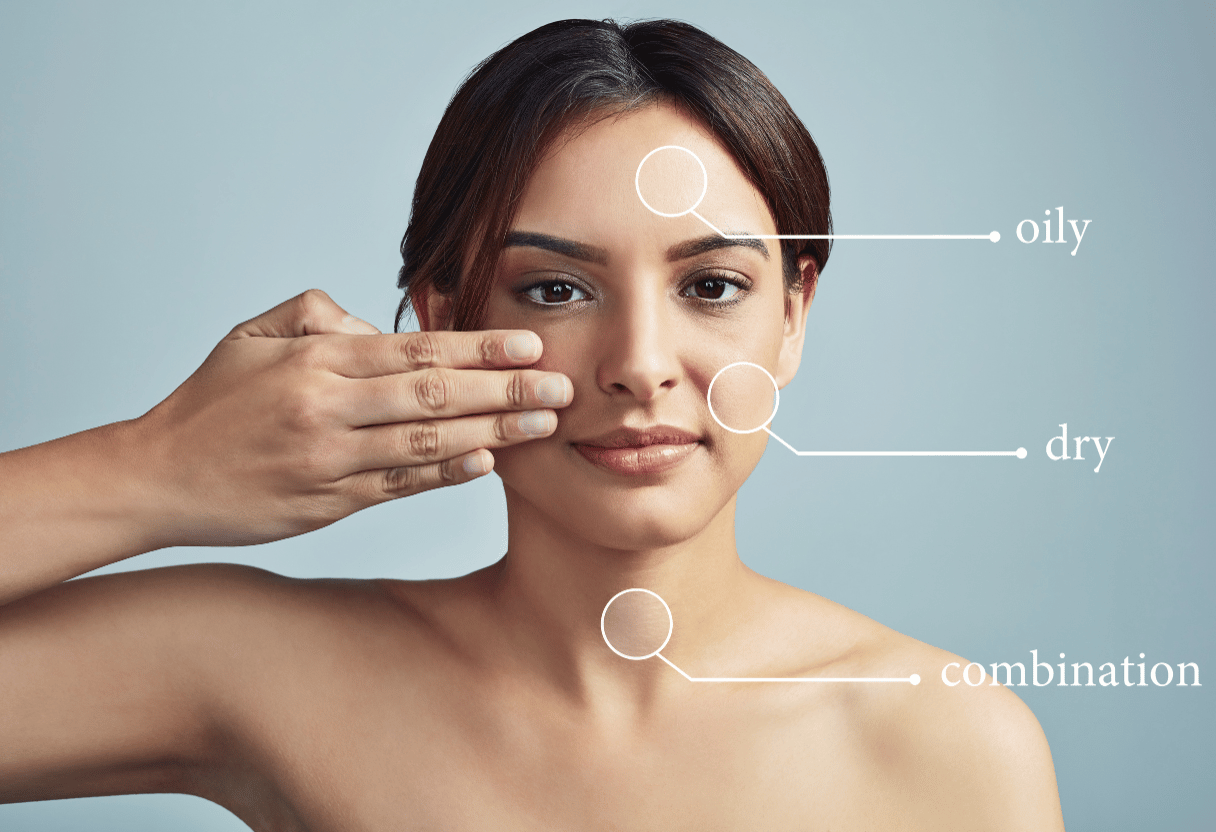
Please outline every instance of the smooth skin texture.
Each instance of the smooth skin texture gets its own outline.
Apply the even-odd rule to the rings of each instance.
[[[226,805],[256,830],[517,829],[857,830],[874,829],[1059,830],[1062,824],[1050,752],[1031,712],[1004,687],[945,687],[937,674],[956,657],[901,635],[818,596],[764,578],[741,564],[734,543],[735,493],[764,451],[764,435],[734,436],[713,424],[704,398],[715,370],[738,359],[764,365],[784,386],[797,371],[812,293],[786,294],[778,253],[735,246],[672,259],[672,251],[709,231],[694,218],[663,219],[644,210],[632,189],[636,163],[654,147],[676,143],[695,150],[709,170],[711,190],[700,211],[725,230],[775,233],[763,201],[709,134],[675,110],[655,107],[599,122],[555,148],[528,185],[514,230],[575,241],[600,251],[594,263],[531,245],[509,246],[501,259],[487,326],[538,333],[546,346],[534,369],[569,377],[576,393],[549,437],[494,452],[509,508],[509,552],[493,566],[450,581],[300,581],[234,565],[201,565],[101,577],[59,586],[0,609],[1,705],[13,714],[0,747],[16,748],[16,762],[0,760],[0,794],[15,799],[144,790],[187,791]],[[634,585],[658,591],[674,612],[675,632],[663,655],[697,676],[923,676],[923,684],[692,684],[656,659],[633,663],[613,655],[599,635],[599,613],[612,595]],[[697,436],[693,452],[667,470],[625,475],[591,463],[577,448],[620,428],[675,427]],[[428,330],[444,329],[444,303],[434,298],[420,313]]]

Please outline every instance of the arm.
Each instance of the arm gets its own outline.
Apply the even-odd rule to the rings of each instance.
[[[266,573],[247,567],[224,564],[202,564],[90,577],[58,586],[0,608],[0,803],[129,793],[190,792],[195,773],[214,763],[219,748],[212,704],[220,699],[217,682],[224,677],[227,646],[215,637],[232,596],[253,596]]]
[[[120,422],[0,455],[0,606],[99,567],[167,545],[164,512],[153,478],[143,468],[136,422]]]
[[[530,333],[420,333],[374,336],[374,327],[350,317],[322,292],[311,290],[240,326],[220,342],[197,372],[147,415],[0,455],[0,605],[36,593],[70,578],[140,553],[175,545],[249,545],[309,532],[373,504],[487,474],[494,462],[488,450],[537,438],[521,428],[518,411],[543,408],[551,431],[557,422],[550,408],[568,403],[571,388],[564,376],[519,368],[540,358],[540,340]],[[540,383],[565,391],[561,397],[541,396]]]
[[[540,357],[540,340],[529,332],[425,333],[373,336],[369,325],[350,320],[326,295],[312,290],[236,328],[171,396],[143,417],[0,455],[0,801],[24,801],[109,794],[199,790],[200,772],[214,773],[222,763],[215,702],[241,692],[229,674],[234,622],[250,611],[265,615],[269,572],[226,564],[206,564],[64,580],[132,555],[171,545],[248,545],[305,533],[373,504],[487,474],[494,464],[490,450],[546,435],[557,425],[551,407],[567,404],[572,391],[565,376],[522,368]],[[521,422],[519,411],[539,410],[541,415]]]

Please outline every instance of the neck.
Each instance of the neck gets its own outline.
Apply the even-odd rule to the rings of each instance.
[[[698,659],[739,622],[761,579],[738,559],[734,538],[735,497],[693,538],[669,545],[643,550],[624,550],[590,541],[546,516],[508,487],[506,491],[509,519],[508,552],[491,570],[495,619],[514,663],[520,661],[581,705],[608,701],[642,707],[662,690],[687,683],[658,657],[633,662],[610,651],[601,633],[600,620],[605,604],[622,589],[643,588],[659,594],[670,608],[674,622],[671,639],[661,653],[682,666],[685,661],[695,667]]]

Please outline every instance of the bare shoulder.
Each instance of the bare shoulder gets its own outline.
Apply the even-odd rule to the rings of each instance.
[[[200,564],[87,576],[0,606],[0,708],[9,718],[0,721],[0,801],[42,799],[187,789],[190,773],[206,767],[216,757],[216,704],[236,699],[229,670],[242,664],[236,657],[257,639],[248,624],[252,612],[274,608],[273,593],[287,580],[261,570],[222,564]]]
[[[988,830],[1062,830],[1063,824],[1053,763],[1046,737],[1032,711],[1017,695],[988,676],[979,684],[958,683],[968,660],[895,631],[863,615],[822,598],[799,591],[801,613],[834,634],[833,649],[821,675],[875,678],[919,678],[919,683],[898,682],[853,684],[835,700],[864,752],[860,763],[873,781],[917,796],[908,809],[920,818],[907,817],[909,828]],[[979,672],[972,667],[972,683]]]
[[[1045,734],[1030,708],[1011,690],[987,677],[980,685],[946,683],[960,680],[953,671],[969,666],[968,660],[901,635],[892,639],[892,647],[917,656],[917,663],[926,669],[913,697],[889,704],[886,713],[894,733],[906,747],[920,749],[919,762],[899,772],[923,785],[924,791],[937,805],[952,807],[951,814],[960,827],[972,829],[1012,830],[1016,829],[1059,830],[1063,825],[1052,756]]]

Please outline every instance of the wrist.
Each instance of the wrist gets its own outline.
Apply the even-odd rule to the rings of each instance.
[[[111,474],[104,474],[103,478],[113,489],[113,499],[108,508],[108,519],[119,529],[135,553],[195,543],[189,531],[191,525],[178,496],[180,490],[174,478],[170,451],[158,437],[154,411],[142,417],[101,427],[104,449],[100,457],[107,460]]]
[[[171,545],[164,501],[156,497],[157,483],[146,475],[139,433],[128,423],[116,423],[0,455],[0,605],[142,552]]]

